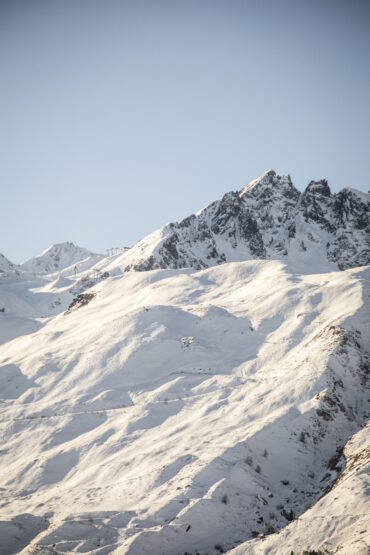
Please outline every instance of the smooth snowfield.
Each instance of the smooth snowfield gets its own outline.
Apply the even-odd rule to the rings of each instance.
[[[86,306],[50,318],[41,328],[0,345],[1,427],[2,431],[1,466],[0,541],[3,553],[47,553],[148,554],[220,553],[242,544],[237,553],[268,553],[265,543],[275,541],[273,553],[286,553],[285,531],[300,524],[299,518],[327,492],[347,462],[339,450],[365,423],[369,396],[366,381],[369,363],[365,350],[369,343],[369,268],[305,275],[294,272],[281,261],[252,261],[230,263],[204,270],[160,270],[122,274],[99,282],[87,291],[95,294]],[[325,505],[326,520],[311,520],[312,536],[297,533],[298,550],[324,543],[325,531],[316,537],[313,521],[330,530],[330,512],[335,503]],[[347,498],[363,497],[364,481],[355,480]],[[359,518],[355,510],[350,521],[342,520],[353,531]],[[340,534],[330,548],[341,545],[343,538]]]

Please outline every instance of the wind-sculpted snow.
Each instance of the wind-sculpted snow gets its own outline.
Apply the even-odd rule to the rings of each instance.
[[[286,529],[298,530],[304,514],[315,538],[315,522],[319,531],[315,545],[303,530],[299,550],[318,546],[324,541],[323,513],[329,526],[340,526],[325,499],[338,476],[355,472],[351,457],[359,453],[365,466],[364,437],[354,451],[341,451],[351,436],[360,430],[368,415],[369,342],[369,268],[302,274],[281,261],[254,260],[224,264],[201,271],[169,269],[111,275],[90,287],[91,302],[81,304],[65,315],[67,296],[62,299],[64,306],[39,329],[0,345],[0,374],[2,446],[0,462],[2,484],[0,538],[4,553],[74,553],[150,555],[218,554],[243,544],[241,553],[261,553],[269,541],[277,553],[285,553]],[[343,524],[360,535],[363,521],[358,510]],[[287,195],[279,199],[287,211],[294,210],[296,200],[287,179]],[[362,482],[352,480],[347,506],[353,508],[352,498],[361,497]]]
[[[227,262],[254,259],[287,259],[306,271],[313,265],[321,270],[343,269],[370,264],[370,195],[351,189],[344,189],[337,194],[332,194],[326,180],[312,181],[301,195],[288,176],[279,176],[271,169],[239,191],[228,193],[196,214],[188,217],[178,223],[172,223],[146,237],[120,258],[120,265],[125,270],[148,270],[158,268],[191,268],[200,269]]]

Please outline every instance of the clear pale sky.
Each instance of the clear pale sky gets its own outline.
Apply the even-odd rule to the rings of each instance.
[[[121,1],[106,0],[0,0],[0,184],[1,188],[0,251],[15,262],[21,262],[56,242],[71,241],[101,253],[113,246],[130,245],[165,223],[187,216],[230,190],[236,190],[271,167],[281,174],[290,173],[296,186],[302,190],[311,179],[327,178],[334,192],[347,185],[366,191],[370,188],[369,166],[370,162],[370,2],[366,0],[243,0]]]

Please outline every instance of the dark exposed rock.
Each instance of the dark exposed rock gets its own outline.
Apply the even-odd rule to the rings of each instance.
[[[266,258],[266,252],[261,234],[259,231],[258,226],[256,221],[249,212],[244,212],[240,218],[240,228],[241,236],[249,241],[249,245],[252,255],[258,258]]]
[[[296,225],[294,220],[289,226],[288,229],[288,237],[290,238],[294,238],[296,235]]]
[[[164,254],[167,258],[176,260],[180,257],[179,256],[176,246],[179,241],[179,236],[175,233],[174,233],[168,237],[163,244],[163,245],[160,252],[163,252]]]
[[[322,195],[329,198],[331,197],[331,192],[328,183],[326,179],[323,179],[319,181],[311,181],[307,187],[305,193],[306,194],[311,193],[315,195]]]
[[[332,219],[332,208],[333,200],[331,194],[330,189],[326,180],[319,181],[311,181],[302,196],[301,205],[304,217],[306,222],[314,222],[331,234],[336,230]]]
[[[353,222],[356,228],[362,230],[370,227],[370,208],[368,203],[366,204],[362,202],[360,197],[359,197],[349,189],[344,189],[336,195],[334,206],[334,211],[338,224],[344,225],[348,222]]]
[[[89,304],[90,302],[96,295],[95,293],[82,293],[76,296],[70,304],[64,314],[67,315],[71,313],[71,312]]]
[[[224,195],[219,204],[214,217],[218,231],[220,234],[225,228],[230,219],[237,217],[241,209],[241,201],[238,192],[231,192]],[[214,232],[214,225],[212,229]]]

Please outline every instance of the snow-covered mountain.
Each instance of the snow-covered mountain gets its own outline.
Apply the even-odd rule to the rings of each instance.
[[[66,309],[77,294],[97,283],[104,277],[104,273],[99,268],[99,263],[104,257],[77,246],[72,243],[64,243],[50,246],[40,255],[19,266],[11,262],[4,256],[0,254],[0,344],[21,335],[35,331],[43,326],[48,320]],[[115,258],[111,256],[110,261]]]
[[[49,247],[38,256],[32,258],[20,265],[21,269],[39,274],[42,273],[54,273],[68,270],[75,272],[88,269],[96,264],[104,256],[99,254],[93,253],[85,248],[80,247],[71,242],[63,242],[65,243],[54,244]]]
[[[10,274],[8,273],[14,274],[17,269],[17,265],[14,264],[10,261],[1,253],[0,254],[0,276]]]
[[[200,269],[227,262],[254,259],[288,259],[307,268],[312,262],[315,267],[345,269],[370,263],[370,195],[351,189],[344,189],[336,194],[332,194],[326,180],[312,181],[302,194],[295,188],[289,176],[279,176],[272,169],[239,191],[226,193],[222,199],[211,204],[199,212],[186,218],[178,223],[171,223],[145,238],[120,259],[124,270],[147,270],[159,268],[182,268],[189,267]]]
[[[0,277],[0,458],[0,554],[49,555],[77,553],[148,555],[290,554],[301,555],[307,550],[344,555],[368,555],[370,540],[367,478],[370,468],[369,426],[370,334],[370,275],[368,242],[369,196],[347,188],[332,196],[325,181],[311,183],[301,195],[288,178],[268,172],[237,193],[231,193],[179,224],[171,224],[152,234],[126,252],[103,258],[67,243],[18,268],[4,260]]]

